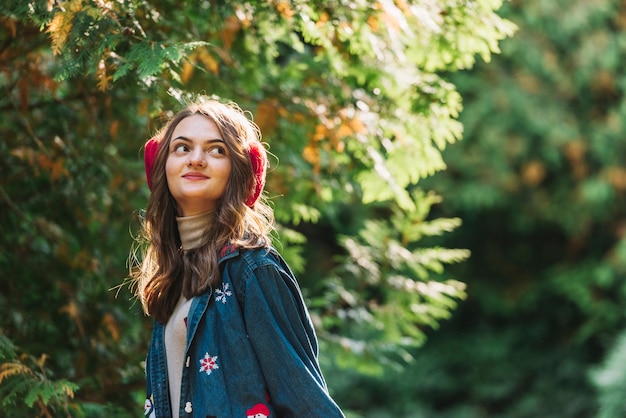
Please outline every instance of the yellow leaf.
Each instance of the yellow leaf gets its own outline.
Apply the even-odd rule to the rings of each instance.
[[[276,5],[276,11],[282,16],[288,18],[292,18],[295,14],[294,10],[291,7],[288,2],[284,1],[279,1]]]
[[[184,61],[182,66],[181,75],[181,81],[185,84],[187,84],[194,72],[194,65],[189,61]]]
[[[120,122],[117,120],[115,120],[111,122],[109,129],[109,134],[112,139],[113,140],[115,140],[117,138],[119,130]]]
[[[338,126],[336,133],[336,136],[340,139],[344,138],[353,134],[354,132],[350,124],[346,123],[343,123]]]
[[[533,160],[527,162],[522,168],[521,175],[523,182],[531,186],[537,186],[545,179],[546,175],[546,168],[543,162],[537,160]]]
[[[318,142],[328,137],[329,131],[327,127],[324,124],[320,123],[316,126],[315,131],[312,137],[313,141]]]
[[[35,362],[40,369],[43,369],[45,363],[48,357],[48,355],[44,353],[35,361]]]
[[[80,335],[83,336],[85,334],[83,325],[80,316],[80,311],[78,305],[74,301],[70,301],[69,303],[60,309],[60,312],[67,313],[70,318],[75,322],[78,329]]]
[[[606,175],[609,181],[616,190],[622,191],[626,190],[626,170],[620,167],[615,166],[606,168]]]
[[[25,161],[31,165],[34,163],[37,152],[31,148],[27,147],[20,147],[10,151],[11,155],[16,157],[23,161]]]
[[[320,16],[317,22],[316,21],[316,26],[321,27],[322,27],[329,21],[329,17],[328,13],[324,12],[320,15]]]
[[[224,28],[220,33],[220,37],[222,40],[223,44],[226,49],[230,49],[232,45],[234,39],[237,33],[241,28],[241,23],[236,16],[229,16],[226,20]]]
[[[302,155],[305,160],[313,166],[315,173],[319,173],[320,169],[321,161],[320,157],[319,148],[315,147],[310,144],[303,149]]]
[[[83,0],[73,0],[59,3],[58,10],[49,24],[47,31],[50,34],[52,42],[52,50],[55,55],[60,54],[72,28],[72,22],[74,17],[83,7]]]
[[[75,14],[71,11],[58,11],[55,15],[48,26],[47,32],[50,34],[52,43],[52,50],[54,55],[59,55],[62,51],[63,47],[66,42],[72,27],[72,19]]]
[[[375,17],[373,16],[369,16],[367,20],[368,26],[371,28],[373,32],[378,32],[379,30],[379,24]]]
[[[83,0],[71,0],[65,2],[61,4],[61,6],[74,15],[75,14],[83,9]]]
[[[74,398],[74,392],[71,386],[65,385],[63,385],[62,388],[64,392],[68,397],[73,398]]]
[[[65,159],[63,158],[54,159],[44,154],[38,154],[37,159],[39,166],[49,173],[51,181],[55,181],[63,176],[67,176],[70,174],[65,167]]]
[[[204,66],[208,71],[214,74],[219,74],[219,63],[215,59],[208,51],[205,47],[198,50],[197,58]]]
[[[112,75],[107,74],[107,68],[105,60],[101,59],[98,64],[98,67],[96,71],[97,85],[98,91],[106,91],[110,81],[112,80]]]
[[[362,133],[366,131],[367,131],[366,126],[361,119],[357,117],[358,118],[352,118],[349,122],[354,133]]]
[[[0,365],[0,384],[6,379],[12,376],[17,375],[34,375],[31,369],[22,363],[8,362]]]

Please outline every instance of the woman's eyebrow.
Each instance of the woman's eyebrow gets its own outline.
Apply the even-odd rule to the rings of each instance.
[[[188,138],[184,136],[179,136],[177,137],[172,139],[172,141],[176,141],[178,140],[188,142],[193,142],[193,140]],[[214,139],[210,139],[203,142],[206,143],[211,143],[220,142],[224,143],[224,140],[220,138],[216,138]]]

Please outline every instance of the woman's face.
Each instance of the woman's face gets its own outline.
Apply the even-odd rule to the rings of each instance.
[[[179,122],[173,132],[169,147],[165,168],[168,187],[178,206],[179,215],[184,216],[194,215],[214,209],[219,199],[224,195],[231,171],[231,160],[223,139],[215,123],[203,115],[195,114],[185,118]]]

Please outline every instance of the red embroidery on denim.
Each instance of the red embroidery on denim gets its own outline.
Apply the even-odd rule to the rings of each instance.
[[[219,367],[217,363],[217,356],[210,356],[207,352],[204,357],[204,358],[199,361],[201,366],[199,370],[201,372],[206,372],[207,376],[211,374],[213,370],[218,369]]]
[[[264,404],[260,403],[255,405],[246,412],[246,414],[247,418],[266,418],[270,417],[270,413],[269,408]]]

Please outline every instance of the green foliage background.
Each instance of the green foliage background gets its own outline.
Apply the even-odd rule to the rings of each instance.
[[[467,282],[468,298],[455,313],[453,320],[431,335],[427,344],[418,352],[417,361],[401,374],[391,374],[381,388],[383,398],[393,397],[407,411],[420,411],[417,416],[458,417],[523,417],[546,416],[573,417],[620,417],[624,415],[625,374],[624,369],[624,316],[626,303],[625,160],[625,11],[620,1],[530,1],[506,3],[500,13],[520,28],[514,37],[501,43],[502,53],[490,64],[479,63],[473,70],[450,77],[465,100],[460,120],[465,128],[464,140],[442,153],[449,169],[422,183],[446,197],[435,213],[440,216],[452,214],[463,219],[463,226],[443,238],[473,252],[469,261],[449,269]],[[406,375],[418,383],[402,390],[389,389],[392,381],[404,381]]]
[[[626,246],[624,239],[624,59],[626,15],[618,0],[576,1],[393,1],[307,2],[303,1],[181,2],[158,0],[27,2],[12,0],[0,12],[0,315],[0,416],[136,416],[143,403],[143,361],[151,325],[125,285],[126,261],[148,193],[143,176],[142,145],[167,117],[193,94],[202,93],[236,101],[253,114],[273,155],[267,188],[279,221],[280,249],[298,273],[322,342],[323,365],[332,393],[351,417],[435,416],[439,417],[622,416],[626,382],[624,326]]]

